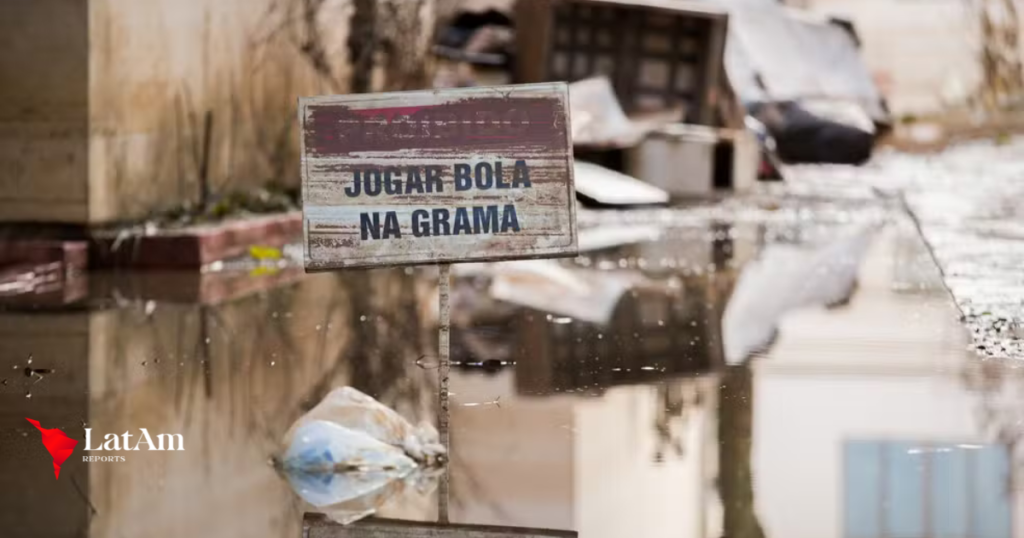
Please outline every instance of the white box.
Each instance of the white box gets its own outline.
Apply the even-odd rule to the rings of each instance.
[[[699,196],[713,193],[716,189],[716,171],[729,176],[719,188],[740,192],[748,190],[755,184],[759,152],[756,141],[752,135],[744,130],[725,130],[689,124],[671,124],[650,133],[645,140],[629,150],[627,157],[628,174],[664,190],[673,196]],[[715,157],[718,146],[731,147],[731,156],[724,154],[729,160],[723,163]],[[725,166],[726,170],[717,170],[716,166]]]

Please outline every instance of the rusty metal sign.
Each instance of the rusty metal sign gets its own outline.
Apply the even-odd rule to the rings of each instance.
[[[343,268],[571,256],[578,253],[567,86],[562,82],[494,87],[302,98],[299,106],[302,146],[302,180],[306,269],[311,271]]]

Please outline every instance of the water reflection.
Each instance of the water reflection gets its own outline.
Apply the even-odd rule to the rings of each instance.
[[[787,536],[871,538],[903,532],[902,536],[1021,536],[1022,497],[1018,477],[1024,375],[1012,365],[975,361],[949,300],[932,277],[915,277],[923,249],[908,247],[902,228],[892,228],[872,239],[852,300],[833,309],[798,309],[780,317],[778,339],[766,354],[743,366],[725,367],[721,320],[743,267],[765,247],[765,229],[753,226],[673,228],[656,241],[607,250],[565,264],[567,268],[602,273],[640,271],[651,283],[621,294],[606,325],[489,301],[485,284],[471,277],[458,281],[453,340],[452,419],[451,520],[458,523],[575,529],[584,537],[738,537]],[[336,386],[351,385],[415,421],[435,419],[435,285],[432,272],[396,270],[315,275],[243,275],[224,280],[108,275],[91,275],[89,298],[70,310],[0,312],[0,476],[4,477],[0,526],[13,536],[299,536],[303,505],[269,463],[289,425]],[[123,462],[83,462],[77,451],[53,482],[51,463],[25,416],[84,440],[84,427],[97,432],[182,432],[185,452],[130,452]],[[424,494],[384,508],[380,516],[430,521],[436,517],[436,497]],[[277,278],[263,287],[252,278]]]
[[[720,320],[737,274],[730,264],[736,252],[753,252],[751,244],[736,245],[725,228],[678,230],[659,241],[603,252],[575,262],[584,271],[641,271],[658,284],[638,287],[620,297],[608,324],[587,323],[527,309],[498,321],[487,319],[481,325],[464,327],[462,335],[486,335],[494,345],[484,349],[506,350],[516,367],[495,372],[463,371],[452,380],[455,400],[480,401],[499,399],[502,407],[485,410],[457,407],[453,412],[453,492],[474,499],[471,503],[454,503],[453,520],[471,523],[578,529],[581,536],[715,536],[721,509],[716,483],[718,444],[715,418],[719,373],[723,359]],[[455,348],[469,357],[481,348],[456,339]],[[505,328],[505,341],[496,336],[498,323]]]
[[[420,328],[417,298],[414,279],[400,271],[379,271],[358,276],[320,275],[212,305],[156,301],[144,295],[147,288],[161,291],[159,282],[136,280],[138,300],[123,292],[117,302],[108,295],[95,296],[92,304],[110,307],[61,314],[7,313],[0,315],[0,369],[21,372],[30,354],[34,365],[55,371],[37,383],[25,385],[19,377],[0,387],[3,413],[0,464],[10,487],[0,526],[25,536],[75,535],[104,536],[298,536],[301,509],[292,492],[268,464],[289,424],[335,386],[353,385],[398,408],[413,420],[434,418],[432,376],[405,365],[435,344]],[[83,462],[79,451],[66,463],[69,479],[54,482],[38,471],[50,465],[37,437],[30,436],[25,415],[41,421],[46,427],[61,427],[72,438],[83,440],[85,426],[96,432],[181,432],[187,444],[184,452],[124,452],[125,462]],[[98,289],[125,290],[116,283],[97,284]]]
[[[723,374],[719,392],[719,425],[718,432],[720,467],[719,486],[723,510],[723,536],[759,538],[765,536],[756,513],[754,499],[753,474],[751,463],[754,417],[753,400],[754,402],[752,372],[748,366],[729,366]]]

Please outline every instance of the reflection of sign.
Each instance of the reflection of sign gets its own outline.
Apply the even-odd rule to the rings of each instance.
[[[303,538],[419,538],[427,536],[437,538],[577,538],[578,532],[571,531],[505,527],[478,525],[459,525],[397,520],[365,520],[346,526],[329,521],[326,517],[313,514],[305,514]]]
[[[576,255],[577,247],[571,146],[567,113],[567,88],[561,83],[497,87],[305,98],[299,104],[303,148],[302,177],[306,268],[311,270],[400,264],[437,263]]]

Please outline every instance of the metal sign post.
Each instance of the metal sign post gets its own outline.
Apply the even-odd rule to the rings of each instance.
[[[439,269],[439,367],[438,371],[439,389],[438,428],[440,441],[445,448],[447,454],[450,454],[449,421],[450,417],[449,400],[450,350],[450,303],[449,305],[451,279],[450,274],[451,264],[440,264]],[[440,479],[438,497],[438,522],[444,524],[449,523],[448,505],[449,499],[450,473],[447,464]]]
[[[578,252],[571,136],[568,113],[568,90],[564,82],[509,86],[302,98],[299,103],[302,151],[302,179],[305,269],[313,271],[429,264],[439,264],[439,390],[438,429],[442,443],[449,448],[450,263],[575,256]],[[466,525],[447,534],[433,526],[431,536],[565,536],[548,532],[485,534],[469,532]],[[441,525],[448,523],[449,474],[446,468],[440,484],[438,514]],[[366,533],[329,536],[374,536],[395,535]]]

